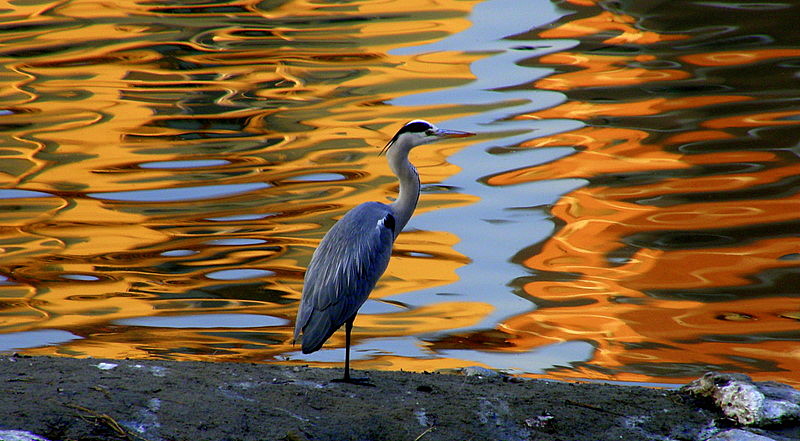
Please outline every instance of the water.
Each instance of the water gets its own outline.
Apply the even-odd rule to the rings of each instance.
[[[337,218],[359,202],[392,198],[398,188],[378,150],[407,119],[426,118],[448,128],[478,132],[479,136],[418,148],[412,156],[423,179],[423,194],[415,216],[397,242],[391,265],[355,323],[353,357],[356,368],[431,370],[481,365],[529,376],[658,384],[681,383],[708,370],[736,371],[800,386],[800,230],[797,199],[800,141],[800,52],[795,3],[667,2],[519,2],[508,0],[423,2],[117,2],[113,5],[75,0],[54,4],[16,3],[2,13],[0,91],[0,349],[56,355],[248,361],[341,366],[344,336],[338,333],[318,353],[302,355],[290,340],[304,269],[317,242]]]

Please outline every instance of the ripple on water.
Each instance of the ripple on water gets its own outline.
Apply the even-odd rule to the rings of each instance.
[[[252,328],[282,326],[286,324],[286,320],[264,315],[236,313],[215,314],[210,313],[192,315],[192,314],[173,316],[155,316],[137,317],[115,320],[116,324],[127,326],[132,326],[166,328]]]
[[[104,200],[130,202],[182,202],[230,197],[239,194],[265,189],[271,187],[267,184],[261,183],[248,183],[246,184],[230,184],[189,187],[171,188],[147,190],[137,190],[114,192],[88,193],[87,196],[97,199]]]
[[[800,365],[796,356],[798,261],[798,55],[798,2],[656,2],[444,1],[431,5],[394,0],[347,6],[295,1],[196,6],[100,5],[87,9],[69,0],[53,5],[11,2],[15,25],[4,30],[0,161],[0,297],[7,322],[0,337],[30,339],[29,352],[96,356],[263,360],[290,353],[293,363],[341,364],[342,333],[335,334],[324,350],[306,358],[291,347],[291,319],[302,288],[303,272],[320,237],[351,207],[368,200],[390,201],[398,187],[378,149],[406,119],[427,118],[445,127],[478,132],[478,137],[417,148],[412,155],[425,188],[415,215],[397,242],[392,264],[356,322],[354,356],[361,368],[430,370],[476,364],[564,378],[654,383],[679,382],[703,369],[740,370],[800,385]]]

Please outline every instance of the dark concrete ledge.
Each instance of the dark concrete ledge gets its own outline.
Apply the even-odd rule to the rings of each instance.
[[[50,441],[83,440],[232,440],[405,440],[410,441],[463,440],[592,440],[800,440],[800,432],[795,426],[766,428],[740,427],[712,406],[709,401],[680,391],[640,387],[519,380],[498,375],[475,375],[469,376],[399,372],[367,372],[374,387],[329,382],[342,374],[338,370],[242,363],[177,362],[152,360],[108,360],[0,355],[0,440],[34,439],[30,433]]]

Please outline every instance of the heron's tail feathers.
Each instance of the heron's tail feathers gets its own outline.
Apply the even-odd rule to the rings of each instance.
[[[322,314],[312,314],[308,321],[302,330],[301,349],[304,354],[312,353],[320,349],[328,339],[341,325],[337,326]]]

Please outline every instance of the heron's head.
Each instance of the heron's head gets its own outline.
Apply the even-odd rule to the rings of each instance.
[[[382,155],[387,152],[395,146],[401,147],[405,149],[410,149],[417,146],[430,143],[447,138],[464,137],[473,136],[474,133],[442,129],[424,120],[414,120],[405,124],[386,145],[381,152]]]

